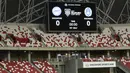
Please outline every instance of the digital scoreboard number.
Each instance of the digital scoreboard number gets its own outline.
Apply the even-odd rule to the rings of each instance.
[[[78,3],[73,2],[75,3],[71,2],[48,2],[48,23],[46,27],[48,32],[93,32],[97,31],[96,16],[96,7],[94,3],[80,3],[76,2]]]

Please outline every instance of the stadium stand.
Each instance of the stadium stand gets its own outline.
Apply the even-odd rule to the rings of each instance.
[[[122,65],[124,65],[128,68],[130,69],[130,61],[126,61],[122,63],[124,64]]]
[[[48,63],[50,62],[44,61],[34,61],[34,63],[42,72],[47,73],[57,73],[57,71]]]
[[[75,34],[75,35],[64,33],[57,34],[55,33],[45,33],[39,29],[32,27],[34,28],[29,28],[26,26],[13,25],[9,26],[5,25],[1,25],[3,26],[0,26],[0,46],[2,47],[6,46],[13,47],[75,47],[80,46],[84,44],[90,47],[115,47],[126,46],[130,46],[130,32],[129,27],[112,27],[115,33],[113,35],[113,33],[109,27],[103,28],[101,35],[100,33],[80,33],[79,35]],[[124,29],[121,29],[122,28]]]
[[[83,58],[82,61],[85,62],[90,62],[103,61],[114,61],[111,57],[107,58],[104,58],[101,57],[97,58]]]
[[[0,63],[1,65],[10,72],[13,73],[41,73],[39,72],[27,61],[3,61],[1,62]]]
[[[121,61],[122,64],[126,67],[130,69],[130,59],[129,59],[122,57],[120,61]]]
[[[0,73],[9,73],[4,70],[5,69],[0,68]]]
[[[1,60],[0,65],[6,69],[8,69],[6,70],[12,73],[41,73],[36,69],[35,68],[32,64],[27,61],[2,61]],[[47,73],[57,73],[57,71],[53,68],[49,62],[45,61],[35,61],[33,62],[36,67],[40,70],[42,71],[40,72]],[[7,73],[4,69],[0,68],[0,73],[2,72],[3,73]]]
[[[78,46],[74,39],[73,38],[70,34],[63,34],[65,33],[61,34],[48,34],[41,31],[35,28],[32,28],[34,32],[41,36],[45,45],[47,46],[45,47],[74,47]]]
[[[119,47],[120,45],[118,42],[109,35],[103,34],[80,34],[83,38],[85,42],[86,43],[87,43],[89,47]]]
[[[42,43],[36,40],[35,39],[33,34],[27,27],[23,26],[8,26],[4,25],[6,26],[1,26],[0,32],[2,35],[6,35],[1,37],[3,37],[3,40],[5,40],[5,43],[8,45],[6,46],[20,47],[41,47],[42,45]]]
[[[119,41],[121,42],[123,46],[130,46],[130,27],[126,27],[125,26],[121,27],[113,27],[115,31],[116,34],[119,35],[121,40]]]

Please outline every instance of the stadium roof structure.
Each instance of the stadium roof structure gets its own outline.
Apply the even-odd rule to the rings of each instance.
[[[32,23],[40,23],[40,24],[44,23],[44,18],[46,14],[45,11],[46,13],[45,9],[46,10],[45,4],[47,0],[0,0],[0,22],[5,23],[11,22],[18,23],[27,23],[25,24]],[[110,23],[114,24],[125,23],[130,23],[130,0],[49,0],[52,1],[59,1],[80,2],[95,2],[97,6],[97,23],[100,24],[112,24]]]

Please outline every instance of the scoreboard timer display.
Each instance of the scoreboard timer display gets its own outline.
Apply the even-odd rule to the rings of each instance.
[[[48,22],[46,26],[48,32],[92,32],[97,31],[96,16],[96,5],[93,3],[82,3],[76,2],[78,3],[72,2],[49,2],[47,3],[48,9],[48,13],[47,11],[48,15],[47,14],[48,18]]]

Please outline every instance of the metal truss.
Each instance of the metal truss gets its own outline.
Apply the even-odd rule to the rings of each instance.
[[[39,19],[45,16],[45,6],[42,6],[45,4],[46,0],[41,1],[43,2],[37,3],[35,5],[35,2],[34,4],[35,0],[28,0],[28,3],[23,2],[26,0],[19,0],[18,14],[17,14],[6,21],[6,23],[7,23],[15,19],[17,19],[13,22],[18,23],[28,23],[26,24],[30,23],[34,22],[34,21]],[[42,7],[39,7],[40,6]]]
[[[130,0],[127,0],[123,8],[117,21],[117,22],[122,23],[130,23]]]
[[[0,0],[0,22],[5,22],[6,20],[6,2],[7,4],[6,0]]]
[[[26,0],[27,1],[25,4],[25,0],[20,0],[19,0],[18,13],[14,16],[8,19],[6,19],[6,6],[7,0],[0,0],[0,22],[6,23],[11,22],[12,22],[13,19],[13,22],[18,23],[31,23],[35,22],[35,21],[40,19],[43,18],[43,20],[44,20],[46,12],[45,2],[49,0],[42,0],[40,0],[42,1],[38,3],[34,2],[37,0]],[[59,1],[74,2],[94,2],[96,3],[97,13],[97,23],[100,24],[108,24],[115,23],[113,24],[124,23],[130,23],[130,0],[121,0],[126,2],[124,4],[121,8],[123,9],[119,12],[116,12],[120,14],[115,16],[119,18],[117,18],[115,19],[112,15],[112,13],[116,11],[117,10],[113,11],[115,9],[112,9],[116,6],[116,2],[120,0],[50,0],[51,1]],[[118,7],[118,4],[117,5]]]
[[[90,2],[96,2],[97,6],[97,23],[100,24],[111,24],[111,23],[115,24],[126,23],[130,23],[130,12],[129,14],[130,10],[130,1],[128,0],[121,0],[122,2],[125,1],[125,4],[122,5],[123,6],[119,8],[121,8],[121,11],[118,12],[116,9],[114,10],[113,11],[114,7],[112,6],[116,6],[118,7],[121,5],[119,4],[116,2],[120,0],[97,0],[93,1],[95,0],[90,0]],[[118,15],[115,15],[119,18],[114,19],[111,14],[114,12],[116,14],[117,13],[121,13]]]

